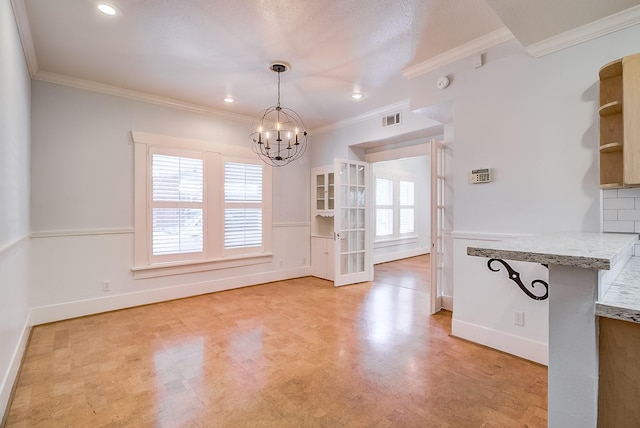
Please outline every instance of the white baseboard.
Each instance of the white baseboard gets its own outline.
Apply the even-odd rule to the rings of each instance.
[[[311,269],[308,265],[297,268],[235,277],[149,290],[63,303],[31,308],[31,325],[35,325],[121,309],[193,296],[249,286],[311,275]]]
[[[548,344],[542,343],[490,329],[485,327],[459,320],[452,319],[452,335],[461,338],[493,348],[529,360],[548,366]]]
[[[418,256],[420,255],[429,254],[429,248],[415,248],[407,250],[400,251],[387,253],[379,255],[373,257],[373,263],[376,264],[389,262],[406,258]]]
[[[453,311],[453,296],[443,295],[441,296],[442,300],[441,305],[442,303],[442,308],[451,311]]]
[[[18,375],[31,330],[29,317],[25,322],[21,336],[15,348],[7,371],[0,385],[0,415],[5,415],[8,409],[7,408],[14,384]],[[2,419],[5,417],[0,417],[0,426],[2,423]]]

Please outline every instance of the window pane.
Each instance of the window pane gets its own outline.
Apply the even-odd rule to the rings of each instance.
[[[225,202],[262,202],[262,165],[225,162],[225,173],[224,180]]]
[[[410,206],[414,205],[414,182],[410,181],[400,181],[399,186],[399,201],[400,205],[410,205]]]
[[[262,245],[262,208],[229,208],[224,211],[225,249],[245,247],[258,246]]]
[[[393,234],[393,210],[385,208],[384,209],[378,208],[376,211],[376,236],[385,236]]]
[[[203,228],[202,209],[181,208],[154,208],[152,211],[152,251],[153,255],[159,255],[189,253],[199,252],[203,252]]]
[[[401,234],[410,233],[414,232],[414,208],[400,208],[400,228],[399,233]]]
[[[393,205],[393,181],[389,179],[376,178],[376,186],[375,190],[376,196],[376,205]]]
[[[152,193],[153,201],[196,202],[203,202],[203,163],[202,159],[153,154],[152,159]]]

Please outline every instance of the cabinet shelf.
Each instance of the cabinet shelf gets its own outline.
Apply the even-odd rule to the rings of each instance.
[[[613,101],[602,105],[599,109],[599,113],[601,117],[606,116],[608,116],[621,113],[622,111],[622,102],[620,101]]]
[[[623,143],[621,142],[613,142],[611,143],[605,144],[601,146],[600,147],[599,149],[601,153],[613,152],[622,151],[623,149]]]
[[[615,189],[624,187],[623,184],[624,183],[607,183],[599,185],[601,186],[599,187],[604,190],[609,189]]]
[[[600,80],[602,80],[622,75],[623,70],[622,65],[622,59],[618,59],[609,63],[600,68],[599,76]]]

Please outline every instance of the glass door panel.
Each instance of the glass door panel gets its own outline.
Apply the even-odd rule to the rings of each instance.
[[[363,162],[336,160],[333,168],[337,172],[334,178],[334,185],[337,187],[335,205],[338,212],[335,217],[336,245],[336,276],[335,285],[338,286],[371,280],[371,265],[370,267],[366,232],[367,222],[367,208],[366,203],[368,175],[368,164]]]

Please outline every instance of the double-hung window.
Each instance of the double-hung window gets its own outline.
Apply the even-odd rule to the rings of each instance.
[[[375,180],[375,235],[377,240],[384,240],[401,238],[414,234],[415,230],[415,187],[413,179],[407,178],[401,178],[397,176],[377,176]]]
[[[233,251],[261,246],[263,242],[263,214],[264,210],[263,195],[263,165],[245,163],[240,160],[224,161],[224,247],[226,251]]]
[[[200,259],[204,257],[204,222],[205,218],[204,189],[204,163],[202,154],[155,149],[150,149],[151,177],[151,188],[148,194],[151,231],[150,260],[156,262],[192,259]]]
[[[389,237],[393,235],[394,227],[393,216],[394,218],[393,201],[393,180],[386,178],[376,178],[375,183],[375,200],[376,208],[375,212],[376,220],[376,237]]]
[[[415,210],[414,201],[414,181],[399,180],[398,186],[399,188],[398,196],[399,212],[399,234],[404,235],[412,233],[415,231],[415,223],[414,214]]]
[[[149,274],[143,277],[238,266],[261,262],[271,255],[271,168],[261,162],[250,150],[227,145],[133,132],[135,147],[135,261],[134,272],[165,269],[166,273]],[[176,272],[175,266],[183,266]]]

